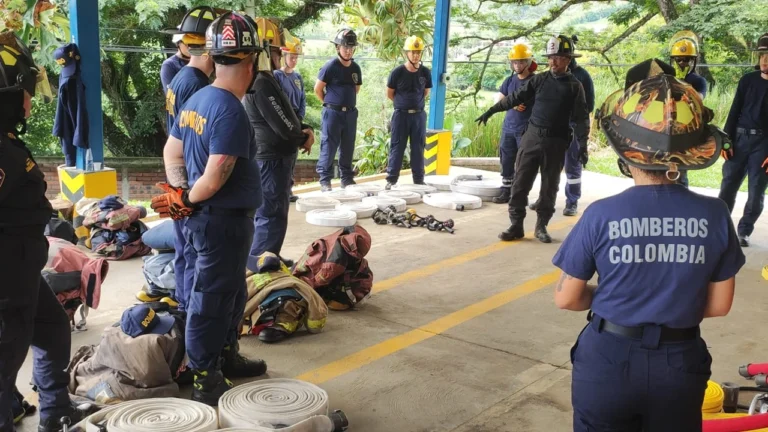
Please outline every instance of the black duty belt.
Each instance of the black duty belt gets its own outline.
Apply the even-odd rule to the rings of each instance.
[[[570,132],[570,127],[558,128],[546,128],[537,126],[531,123],[529,123],[527,127],[527,131],[530,131],[534,134],[541,137],[555,137],[559,138],[568,139]]]
[[[640,326],[636,327],[627,327],[612,323],[599,316],[594,314],[590,311],[588,314],[587,319],[595,326],[598,331],[605,331],[628,338],[642,340],[645,327]],[[689,328],[677,329],[662,326],[659,342],[678,342],[692,340],[696,339],[700,334],[698,326]]]
[[[420,113],[424,110],[420,109],[400,109],[396,108],[395,111],[402,112],[410,114]]]
[[[244,216],[252,219],[255,215],[256,209],[233,209],[217,207],[207,206],[203,206],[200,210],[201,213],[213,215],[226,216]]]
[[[764,134],[763,130],[761,129],[754,129],[738,128],[737,126],[736,132],[742,134],[763,136]]]
[[[355,107],[348,107],[346,106],[327,103],[323,103],[323,107],[326,107],[332,109],[336,111],[343,111],[341,112],[351,111],[355,109]]]

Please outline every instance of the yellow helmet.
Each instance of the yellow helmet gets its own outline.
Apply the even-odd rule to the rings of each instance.
[[[423,51],[425,47],[425,43],[424,43],[423,39],[417,36],[413,35],[408,37],[405,41],[404,45],[403,50],[408,51]]]
[[[533,56],[532,51],[528,45],[522,43],[518,43],[513,46],[508,55],[508,59],[512,61],[517,60],[525,60],[532,59]]]
[[[290,54],[303,55],[303,48],[299,39],[295,38],[291,40],[286,37],[285,45],[281,49],[284,54]]]
[[[672,45],[670,57],[697,57],[698,53],[696,46],[691,40],[683,39],[679,40]]]

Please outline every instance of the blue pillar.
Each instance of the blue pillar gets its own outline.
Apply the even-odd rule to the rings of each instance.
[[[446,89],[447,65],[447,54],[449,37],[449,25],[451,4],[451,0],[436,0],[436,8],[432,68],[432,75],[433,87],[430,100],[430,108],[427,129],[442,129],[444,121]]]
[[[69,7],[70,29],[73,42],[77,44],[81,55],[81,75],[86,88],[86,106],[88,111],[89,133],[89,144],[92,154],[93,161],[103,163],[103,121],[102,116],[100,58],[99,27],[99,15],[98,0],[69,0]],[[77,148],[77,168],[84,170],[86,166],[86,150]]]

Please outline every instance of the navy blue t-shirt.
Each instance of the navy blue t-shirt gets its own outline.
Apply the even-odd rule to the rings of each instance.
[[[175,119],[176,113],[180,112],[183,106],[192,95],[209,84],[209,78],[199,69],[195,67],[187,66],[180,70],[171,82],[166,91],[166,100],[167,122],[168,131],[172,130]]]
[[[391,72],[388,80],[387,87],[395,90],[394,105],[394,109],[419,109],[423,110],[425,106],[425,99],[424,95],[425,89],[432,89],[432,84],[431,71],[423,65],[415,72],[410,72],[404,65],[400,65]]]
[[[736,128],[755,129],[761,129],[768,132],[768,80],[762,79],[760,71],[755,71],[746,74],[740,79],[724,129],[733,140],[736,140],[737,133]]]
[[[350,107],[356,107],[356,86],[362,85],[362,74],[359,65],[353,61],[350,66],[345,67],[338,58],[334,58],[326,63],[319,72],[318,79],[326,83],[326,93],[324,99],[325,103]]]
[[[684,81],[692,86],[696,91],[702,95],[702,98],[706,97],[707,91],[707,83],[705,79],[701,76],[695,73],[691,72],[684,78]]]
[[[526,110],[520,112],[514,109],[507,110],[502,127],[504,131],[513,133],[522,132],[525,128],[530,118],[535,100],[531,100],[530,104],[526,104]],[[498,91],[505,96],[507,96],[523,86],[529,81],[533,74],[529,74],[526,78],[521,80],[516,73],[505,78]]]
[[[222,188],[209,199],[199,204],[225,208],[257,209],[261,204],[262,197],[260,173],[256,160],[256,146],[251,127],[245,110],[240,101],[230,92],[214,86],[206,86],[191,97],[178,115],[170,134],[183,142],[184,158],[190,189],[203,174],[210,154],[232,155],[238,157],[231,175]]]
[[[304,120],[306,109],[306,98],[302,76],[295,70],[291,74],[287,74],[280,69],[273,71],[273,75],[280,85],[297,114],[300,120]]]
[[[160,73],[162,86],[164,91],[166,90],[172,81],[175,76],[182,68],[188,64],[188,60],[185,60],[176,55],[173,55],[164,61],[161,67]]]
[[[592,311],[609,321],[623,326],[662,325],[674,328],[687,328],[697,326],[702,321],[707,299],[708,283],[723,281],[733,277],[746,262],[726,204],[720,199],[697,194],[680,185],[634,186],[617,195],[597,201],[588,207],[553,258],[553,264],[569,275],[588,281],[598,272],[598,287],[594,294]]]

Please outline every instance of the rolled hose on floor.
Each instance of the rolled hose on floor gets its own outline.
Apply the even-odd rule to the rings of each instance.
[[[392,198],[399,198],[404,200],[408,204],[416,204],[422,201],[422,195],[417,192],[412,191],[398,190],[386,190],[379,192],[378,196],[384,196]]]
[[[381,185],[369,183],[365,183],[363,184],[356,184],[347,186],[344,190],[358,192],[366,194],[368,196],[373,196],[377,194],[385,188]]]
[[[348,423],[342,411],[336,411],[329,414],[328,394],[322,388],[310,383],[293,379],[267,379],[234,387],[219,399],[219,423],[222,428],[249,428],[261,432],[269,432],[277,430],[281,432],[333,432],[346,430]]]
[[[712,414],[711,417],[723,417],[721,418],[712,418],[702,421],[702,432],[739,432],[760,430],[768,428],[768,413],[750,416],[746,415],[738,416],[741,414]]]
[[[332,227],[343,227],[355,225],[357,221],[357,215],[354,211],[339,209],[320,209],[316,210],[311,210],[306,213],[306,222],[314,225]]]
[[[717,383],[711,380],[707,382],[707,387],[705,391],[702,407],[702,413],[718,413],[722,411],[725,394],[721,386]]]
[[[323,196],[330,198],[335,199],[343,203],[350,202],[360,202],[367,194],[367,193],[343,189],[323,193]]]
[[[428,193],[434,193],[438,190],[436,187],[424,184],[403,184],[401,185],[396,185],[391,189],[394,190],[405,191],[409,191],[418,193],[423,196]]]
[[[215,409],[207,405],[193,401],[175,398],[153,398],[124,402],[104,409],[90,416],[70,429],[71,432],[173,432],[210,432],[218,430],[218,417]]]
[[[324,196],[313,196],[309,197],[299,198],[296,202],[296,210],[302,212],[307,212],[311,210],[334,209],[340,202],[339,200],[332,198]]]

